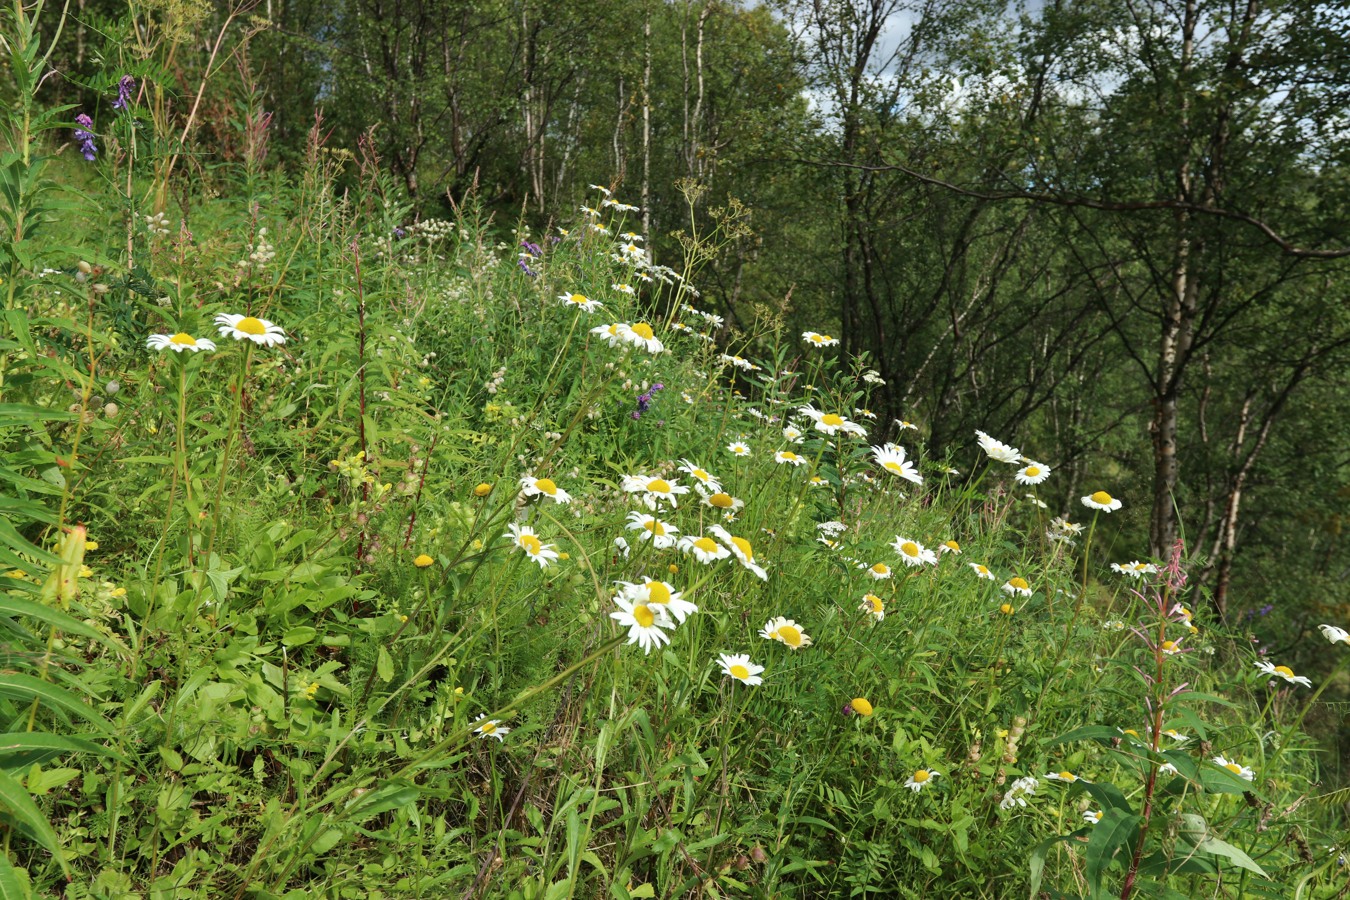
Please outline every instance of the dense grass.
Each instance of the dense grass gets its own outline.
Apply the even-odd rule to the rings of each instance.
[[[1345,885],[1317,795],[1317,767],[1299,728],[1316,691],[1258,671],[1251,652],[1205,622],[1205,600],[1186,591],[1184,550],[1138,579],[1119,574],[1111,515],[1069,498],[1076,534],[1031,495],[1058,500],[1053,477],[1033,488],[974,444],[960,460],[916,460],[903,428],[897,437],[922,484],[880,466],[871,447],[896,427],[868,420],[869,368],[791,333],[764,309],[753,334],[727,333],[696,291],[698,264],[719,233],[693,237],[677,273],[621,249],[634,217],[604,203],[544,235],[481,220],[468,197],[454,223],[414,222],[394,190],[375,177],[344,193],[318,145],[294,180],[244,167],[153,222],[152,184],[103,160],[81,171],[89,192],[10,256],[0,428],[7,515],[0,679],[3,887],[70,897],[341,897],[1024,896],[1039,889],[1057,896],[1332,896]],[[655,546],[633,516],[654,515],[685,537],[709,536],[723,558],[706,564],[689,548]],[[218,314],[272,321],[286,338],[271,347],[218,333]],[[645,653],[615,617],[636,598],[655,623],[668,641]],[[743,654],[765,670],[758,686],[724,675],[720,654]],[[682,462],[709,472],[741,507],[728,517]],[[215,351],[148,350],[148,336],[212,338]],[[1142,504],[1146,491],[1101,472],[1090,489]],[[864,435],[835,434],[800,412],[805,406],[858,423]],[[698,607],[682,623],[660,609],[657,582]],[[521,479],[549,478],[571,502],[524,494]],[[763,636],[778,616],[793,620],[811,642],[794,650],[795,631]],[[689,492],[643,503],[656,478]],[[591,313],[562,298],[577,292],[604,304]],[[594,328],[628,323],[612,341]]]

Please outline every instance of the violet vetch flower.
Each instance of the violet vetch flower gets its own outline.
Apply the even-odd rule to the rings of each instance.
[[[94,135],[89,129],[93,128],[92,118],[85,114],[78,114],[74,120],[82,127],[74,130],[74,137],[79,144],[81,153],[87,161],[95,161],[97,152]]]
[[[526,275],[532,278],[538,277],[538,273],[530,268],[527,263],[526,257],[522,256],[518,261],[518,265]]]
[[[542,256],[542,250],[539,245],[529,241],[523,240],[520,245],[525,252],[530,256],[534,258],[538,258]]]
[[[136,88],[136,82],[132,75],[125,75],[118,81],[118,96],[111,106],[115,110],[122,110],[128,108],[131,101],[131,96]]]
[[[664,383],[654,383],[648,391],[638,396],[636,400],[637,404],[637,409],[630,414],[634,420],[639,420],[644,412],[648,411],[652,402],[655,393],[664,389]]]
[[[402,228],[397,226],[393,230],[394,236],[399,239],[403,239],[406,235],[406,231]]]

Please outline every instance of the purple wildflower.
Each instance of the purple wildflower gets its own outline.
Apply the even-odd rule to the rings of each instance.
[[[538,258],[542,256],[542,250],[539,245],[526,240],[522,240],[520,245],[528,255],[534,258]]]
[[[94,161],[97,153],[94,134],[90,131],[84,129],[93,129],[92,119],[87,114],[78,114],[75,119],[76,123],[82,127],[74,130],[75,141],[79,142],[81,153],[87,161]]]
[[[393,230],[394,236],[399,239],[403,239],[406,235],[406,231],[401,227],[396,226]]]
[[[115,110],[122,110],[128,108],[131,101],[131,96],[136,88],[136,82],[132,75],[125,75],[118,81],[118,96],[111,106]]]
[[[518,261],[518,265],[525,274],[531,278],[538,277],[538,273],[530,268],[527,264],[526,257],[522,256]]]

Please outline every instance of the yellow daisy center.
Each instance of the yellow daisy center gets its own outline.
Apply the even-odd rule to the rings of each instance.
[[[434,561],[432,557],[426,554],[419,554],[414,560],[414,564],[416,567],[423,568],[431,566]]]
[[[692,543],[694,547],[706,553],[715,553],[717,549],[717,544],[711,539],[705,536],[697,539]]]
[[[531,555],[539,555],[542,551],[542,543],[536,536],[528,534],[521,534],[518,540],[519,546]]]
[[[647,490],[654,493],[670,493],[670,484],[662,479],[657,478],[648,482],[647,486]]]
[[[1176,649],[1176,645],[1174,641],[1169,640],[1165,640],[1161,646],[1164,651],[1171,651]]]
[[[915,557],[919,555],[919,548],[917,544],[911,541],[907,541],[901,544],[900,551],[903,555],[909,557]]]
[[[1091,495],[1091,500],[1095,503],[1102,505],[1108,505],[1112,503],[1113,499],[1111,495],[1104,491],[1097,491]]]
[[[738,679],[743,680],[749,677],[750,675],[749,669],[745,666],[740,664],[734,664],[730,667],[729,671],[732,676]]]
[[[170,343],[185,346],[191,347],[196,345],[196,339],[184,332],[181,332],[171,336]]]
[[[878,563],[871,566],[871,571],[879,575],[889,573],[889,567],[883,563]]]
[[[884,601],[876,595],[870,593],[865,595],[865,601],[871,608],[873,612],[881,612],[884,608]]]
[[[588,302],[588,298],[584,295],[575,293],[569,295],[569,302],[580,305],[584,304]]]
[[[1233,773],[1240,775],[1242,770],[1241,766],[1233,762],[1229,762],[1224,765],[1224,767]]]
[[[497,726],[492,722],[489,721],[480,726],[479,731],[483,734],[488,735],[492,734],[497,730]]]
[[[795,460],[799,458],[794,452],[790,451],[782,451],[781,457],[785,460]]]
[[[643,628],[651,628],[655,620],[655,615],[651,609],[645,604],[638,604],[633,609],[632,615],[635,621]]]
[[[893,473],[900,474],[903,472],[903,466],[900,464],[893,461],[887,461],[883,464],[883,468]]]
[[[944,546],[950,549],[950,550],[959,552],[961,548],[958,542],[953,540],[944,542]]]
[[[748,540],[738,537],[731,537],[732,544],[738,549],[747,561],[753,561],[753,552],[751,544]]]
[[[1070,772],[1066,771],[1062,771],[1058,773],[1060,779],[1071,782],[1077,780],[1077,776]]]
[[[540,491],[551,496],[556,494],[557,487],[555,482],[547,478],[537,479],[534,486]]]
[[[1024,590],[1030,589],[1028,582],[1020,577],[1014,577],[1009,580],[1009,585],[1017,589]]]
[[[1024,474],[1029,477],[1037,477],[1041,471],[1037,466],[1029,466],[1024,470]]]
[[[266,333],[266,329],[262,322],[258,318],[249,316],[242,319],[235,325],[235,330],[251,335],[262,335]]]
[[[990,573],[986,566],[982,565],[976,565],[976,571],[981,575],[986,575]]]
[[[692,469],[692,475],[701,481],[707,482],[712,477],[705,470],[698,468]]]
[[[1005,603],[1000,606],[1000,612],[1006,615],[1010,615],[1014,612],[1014,608],[1011,604]]]
[[[776,636],[790,647],[799,647],[802,643],[802,634],[800,630],[790,625],[782,625],[776,631]]]
[[[1281,665],[1275,667],[1274,672],[1283,676],[1291,678],[1294,676],[1293,670],[1286,666]]]
[[[722,509],[726,509],[731,508],[734,504],[732,496],[726,493],[714,493],[709,498],[709,503],[713,506]]]
[[[663,536],[667,533],[664,525],[658,520],[652,519],[644,523],[645,528],[654,535],[659,536]]]
[[[838,427],[844,423],[844,419],[839,415],[830,413],[832,414],[824,414],[821,419],[821,422],[826,425],[834,427]]]
[[[870,716],[873,712],[873,707],[871,703],[864,698],[855,698],[850,701],[850,705],[854,712],[865,717]]]
[[[647,582],[646,587],[648,591],[648,602],[663,605],[668,604],[671,600],[671,592],[667,586],[661,582]]]
[[[926,770],[917,770],[913,775],[912,779],[915,783],[922,784],[931,779],[931,773]]]
[[[645,340],[650,340],[654,338],[654,332],[650,325],[646,323],[641,322],[631,326],[630,330]]]

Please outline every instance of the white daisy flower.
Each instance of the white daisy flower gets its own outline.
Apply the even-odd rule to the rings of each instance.
[[[937,777],[940,773],[932,770],[920,769],[913,773],[903,786],[917,793],[921,791],[933,783],[933,779]]]
[[[1344,643],[1350,645],[1350,633],[1339,627],[1327,624],[1322,624],[1319,627],[1326,639],[1333,644],[1340,643]]]
[[[689,493],[689,488],[663,479],[640,475],[628,475],[623,477],[622,488],[629,493],[639,493],[644,504],[651,510],[656,510],[662,500],[673,508],[678,506],[678,495]]]
[[[636,511],[629,513],[627,529],[637,531],[639,539],[645,541],[650,540],[655,548],[664,549],[674,546],[679,534],[679,529],[650,515]]]
[[[537,478],[527,475],[520,479],[522,494],[527,497],[542,496],[561,504],[571,503],[571,495],[557,486],[553,480],[546,478]]]
[[[867,563],[859,563],[858,567],[866,571],[869,576],[875,580],[883,580],[892,578],[893,570],[886,563],[879,562],[869,566]]]
[[[1001,588],[1003,592],[1011,596],[1017,596],[1030,597],[1032,592],[1028,583],[1025,579],[1016,576],[1009,579]]]
[[[168,349],[181,353],[186,350],[197,352],[204,350],[213,351],[217,349],[215,343],[209,339],[195,338],[183,331],[173,335],[161,334],[155,334],[148,337],[146,344],[148,349],[162,351]]]
[[[546,568],[559,558],[559,554],[554,545],[542,543],[531,527],[512,523],[507,526],[513,545],[539,564],[541,568]]]
[[[834,413],[828,413],[822,412],[809,405],[800,408],[799,412],[814,420],[816,430],[828,435],[833,436],[841,432],[858,436],[866,436],[866,429],[862,426]]]
[[[750,686],[761,685],[763,680],[760,674],[764,671],[764,667],[750,662],[749,655],[733,655],[724,653],[719,655],[718,661],[724,674],[740,682]]]
[[[1014,477],[1017,482],[1024,485],[1039,485],[1047,479],[1051,473],[1050,468],[1040,463],[1028,461],[1026,465],[1017,471]]]
[[[1266,661],[1256,661],[1255,666],[1268,676],[1280,678],[1289,683],[1312,687],[1310,679],[1305,676],[1296,676],[1289,667],[1281,665],[1278,666]]]
[[[219,327],[219,335],[223,337],[232,337],[237,340],[250,340],[259,345],[274,346],[285,343],[286,335],[284,330],[270,321],[251,316],[245,316],[234,314],[218,314],[214,320]]]
[[[885,619],[885,603],[883,599],[876,595],[869,592],[864,595],[861,605],[859,606],[859,610],[869,614],[877,624]],[[827,539],[821,538],[822,542]]]
[[[622,339],[628,343],[641,347],[651,354],[658,354],[664,352],[664,345],[655,335],[651,325],[645,322],[638,322],[629,326],[626,332],[621,335]]]
[[[478,723],[473,730],[481,738],[494,738],[502,743],[504,736],[512,730],[510,727],[501,725],[500,720],[486,720]]]
[[[1252,769],[1242,765],[1233,760],[1227,759],[1222,754],[1213,758],[1214,763],[1245,780],[1250,781],[1254,780],[1254,773]]]
[[[1081,502],[1086,506],[1093,509],[1110,512],[1120,509],[1123,504],[1119,499],[1113,498],[1110,494],[1105,491],[1097,491],[1090,495],[1081,498]]]
[[[992,581],[996,580],[995,576],[985,565],[977,563],[969,563],[969,565],[979,578]]]
[[[814,346],[820,347],[835,346],[839,344],[839,340],[827,334],[821,334],[811,331],[807,331],[802,334],[804,341]]]
[[[668,643],[670,639],[668,632],[676,627],[676,623],[659,608],[655,609],[646,604],[632,601],[620,595],[615,597],[615,602],[620,611],[610,613],[610,617],[629,629],[627,644],[638,644],[648,654],[654,649]]]
[[[871,447],[875,462],[881,467],[892,474],[916,484],[922,484],[923,479],[913,462],[906,459],[906,451],[901,447],[891,442],[884,445]]]
[[[777,641],[784,644],[793,650],[802,649],[811,645],[813,641],[804,631],[800,625],[793,620],[779,616],[769,620],[759,634],[765,639]]]
[[[742,565],[761,579],[767,581],[767,571],[756,562],[752,545],[747,539],[732,535],[719,525],[713,525],[708,529],[711,533],[726,545]]]
[[[686,553],[694,556],[700,563],[708,564],[731,556],[731,551],[707,536],[682,536],[677,543],[679,549]]]
[[[639,584],[617,581],[616,584],[620,585],[624,596],[635,603],[644,603],[653,608],[663,610],[677,622],[682,624],[688,616],[698,611],[698,607],[691,602],[684,600],[682,592],[675,590],[673,586],[663,581],[647,581]]]
[[[993,460],[1006,463],[1017,464],[1022,461],[1021,451],[993,438],[985,432],[977,430],[976,433],[979,445],[984,452]]]
[[[909,567],[920,566],[926,564],[932,565],[937,563],[937,554],[932,550],[926,548],[916,542],[903,537],[897,536],[895,540],[891,545],[900,556],[905,565]]]
[[[752,454],[748,445],[739,441],[734,441],[727,446],[727,450],[733,455],[739,457],[748,457]]]
[[[807,460],[794,452],[785,450],[775,453],[775,461],[780,464],[790,464],[796,467],[805,464]]]
[[[606,325],[598,326],[590,329],[590,333],[598,336],[607,343],[613,346],[621,345],[627,341],[627,336],[630,331],[630,326],[625,323],[619,322]]]
[[[720,481],[704,469],[696,465],[687,459],[681,459],[679,469],[693,478],[700,490],[705,490],[715,493],[721,491]]]
[[[559,295],[558,299],[568,306],[578,309],[586,313],[593,313],[603,308],[602,304],[598,301],[579,293],[566,293]],[[592,329],[593,334],[596,331]]]

